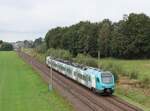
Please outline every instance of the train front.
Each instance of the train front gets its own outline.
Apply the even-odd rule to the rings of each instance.
[[[115,86],[114,75],[112,73],[106,71],[102,72],[101,73],[99,76],[99,84],[97,80],[97,89],[100,90],[101,95],[102,94],[111,95],[114,91]]]

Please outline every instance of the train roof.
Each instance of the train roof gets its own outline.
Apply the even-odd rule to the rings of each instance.
[[[78,64],[71,61],[61,59],[57,58],[52,58],[54,57],[49,56],[51,59],[61,62],[65,64],[73,66],[81,69],[86,70],[86,69],[88,66],[82,64]]]
[[[81,64],[75,63],[71,61],[61,59],[57,58],[52,58],[54,57],[49,56],[50,58],[63,63],[69,65],[74,66],[72,67],[80,68],[80,69],[85,71],[88,72],[92,72],[95,73],[93,72],[98,73],[102,72],[102,70],[98,68],[91,67]]]
[[[98,76],[102,73],[112,73],[109,71],[105,71],[101,69],[88,66],[81,64],[75,63],[71,61],[61,59],[57,58],[55,58],[48,56],[51,58],[49,59],[55,60],[59,62],[63,63],[67,65],[74,66],[72,67],[78,68],[83,71],[85,71],[87,74],[92,75],[90,74],[97,76]]]

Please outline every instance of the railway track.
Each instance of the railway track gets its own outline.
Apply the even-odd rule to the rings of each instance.
[[[78,99],[79,103],[81,103],[82,102],[81,107],[82,110],[80,111],[83,111],[85,105],[85,110],[94,111],[141,111],[143,110],[139,108],[130,104],[119,98],[115,96],[108,97],[104,97],[100,96],[97,94],[92,93],[91,91],[84,87],[65,77],[58,72],[53,70],[53,83],[55,86],[60,87],[64,90],[71,94],[74,98]],[[36,60],[30,56],[24,53],[21,53],[20,51],[19,55],[28,63],[32,65],[35,69],[40,71],[45,78],[45,79],[49,79],[51,78],[49,68],[48,68],[43,64],[40,63]],[[81,109],[77,109],[78,111]],[[82,106],[83,105],[84,103],[84,106]]]
[[[67,85],[69,84],[64,84],[64,81],[61,80],[63,79],[55,76],[53,77],[53,81],[55,81],[58,85],[62,87],[66,90],[70,92],[70,93],[76,97],[85,104],[91,109],[93,110],[91,111],[99,111],[97,110],[101,111],[105,111],[100,109],[102,108],[101,107],[97,107],[96,105],[91,103],[90,100],[83,95],[80,94],[74,91],[74,89],[72,89],[72,88]],[[47,77],[51,78],[51,76],[49,74],[50,71],[44,70],[43,72],[45,73]],[[35,65],[38,69],[42,69],[40,68],[44,69],[40,66],[42,65],[36,64]]]

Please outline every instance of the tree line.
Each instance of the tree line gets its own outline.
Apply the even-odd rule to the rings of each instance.
[[[47,49],[51,48],[68,50],[72,55],[76,56],[80,53],[90,55],[93,57],[97,57],[97,52],[100,51],[101,58],[102,57],[108,57],[125,58],[129,59],[146,58],[150,58],[150,17],[142,13],[140,14],[131,13],[131,14],[123,16],[123,19],[117,22],[113,22],[108,19],[104,19],[103,21],[96,23],[92,23],[88,21],[82,21],[74,25],[67,27],[60,27],[54,28],[48,31],[45,37],[45,45],[42,45],[47,47]]]
[[[4,43],[1,39],[0,42],[0,51],[12,51],[13,49],[13,48],[12,44],[5,42]]]

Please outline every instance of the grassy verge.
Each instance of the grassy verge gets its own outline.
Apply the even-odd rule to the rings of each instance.
[[[125,91],[123,89],[120,89],[120,90],[119,89],[118,90],[116,90],[117,92],[115,93],[119,97],[125,100],[131,104],[132,104],[139,107],[139,108],[143,109],[144,111],[150,111],[150,108],[145,106],[145,105],[140,104],[139,102],[135,101],[136,100],[129,97],[130,97],[122,94],[120,94],[120,92]],[[131,95],[130,96],[133,96],[133,94],[135,94],[135,93],[131,93]],[[118,92],[119,92],[119,93]]]
[[[72,111],[73,109],[71,105],[65,100],[56,92],[55,91],[49,92],[48,93],[48,88],[46,84],[41,80],[40,75],[39,77],[36,71],[35,71],[29,66],[20,59],[15,52],[0,52],[0,111]]]

